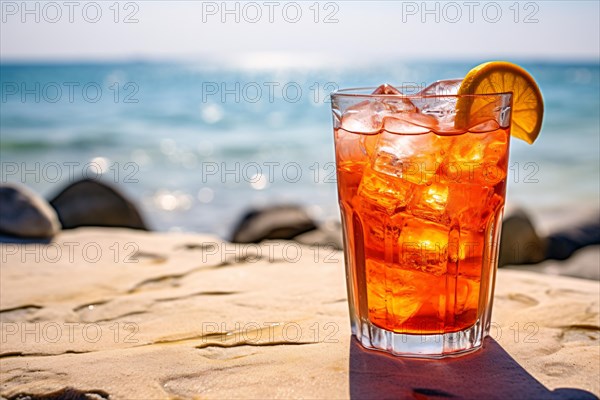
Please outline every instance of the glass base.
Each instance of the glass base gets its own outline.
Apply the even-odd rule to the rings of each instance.
[[[470,328],[457,332],[442,334],[401,334],[385,330],[374,325],[368,321],[355,321],[358,323],[352,325],[352,333],[365,348],[381,351],[397,356],[422,358],[437,359],[449,357],[454,357],[470,353],[480,349],[489,327],[484,327],[480,319],[476,324]]]

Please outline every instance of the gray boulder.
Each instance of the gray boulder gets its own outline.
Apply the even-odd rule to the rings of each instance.
[[[231,241],[235,243],[257,243],[263,240],[274,239],[283,239],[290,240],[299,235],[317,228],[316,224],[302,207],[293,205],[282,205],[252,210],[246,213],[234,230]]]
[[[545,252],[547,244],[545,239],[539,236],[531,220],[525,211],[520,209],[516,209],[504,217],[502,224],[500,243],[498,266],[529,264],[539,263],[545,259]]]
[[[0,234],[24,238],[47,239],[51,238],[60,230],[61,226],[56,213],[48,203],[42,197],[23,185],[12,183],[0,185]]]
[[[68,186],[52,199],[50,203],[54,208],[64,229],[69,229],[84,226],[120,227],[144,230],[148,230],[136,206],[114,188],[97,180],[86,179],[78,181]]]

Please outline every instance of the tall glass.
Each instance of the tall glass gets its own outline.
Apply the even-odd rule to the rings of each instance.
[[[339,201],[344,232],[346,273],[352,332],[365,347],[405,356],[437,358],[462,354],[478,349],[489,332],[501,220],[504,207],[510,131],[511,93],[463,96],[431,94],[426,91],[412,97],[379,89],[372,95],[374,88],[341,90],[332,94]],[[439,81],[436,88],[455,85],[458,81]]]

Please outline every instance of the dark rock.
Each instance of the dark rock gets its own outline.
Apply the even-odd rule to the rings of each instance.
[[[538,263],[545,259],[545,249],[546,245],[545,240],[538,235],[535,228],[528,215],[523,210],[516,210],[505,217],[502,224],[498,266],[528,264]]]
[[[148,230],[142,218],[135,205],[114,188],[100,181],[87,179],[73,183],[61,191],[50,203],[54,208],[64,229],[69,229],[84,226],[119,227],[143,230]]]
[[[23,238],[36,238],[45,239],[53,237],[60,229],[60,225],[59,220],[55,212],[44,199],[23,185],[17,184],[5,184],[0,186],[0,233],[11,236],[15,236]]]
[[[558,231],[551,233],[547,238],[546,258],[558,260],[566,260],[577,251],[582,248],[587,246],[600,244],[600,217],[596,214],[585,219],[577,218],[581,221],[574,221]]]
[[[257,243],[263,240],[272,239],[283,239],[290,240],[299,235],[317,228],[316,224],[302,207],[291,205],[284,205],[280,206],[274,206],[262,209],[251,210],[243,217],[234,230],[231,241],[235,243]]]

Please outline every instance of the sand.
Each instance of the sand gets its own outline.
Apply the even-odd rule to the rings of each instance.
[[[62,232],[51,244],[0,244],[0,321],[1,325],[0,394],[8,399],[26,395],[85,394],[91,398],[130,399],[205,398],[406,398],[596,398],[600,393],[600,282],[514,270],[498,271],[492,331],[482,351],[460,358],[441,361],[410,360],[364,351],[349,334],[342,253],[325,248],[305,247],[289,242],[269,242],[262,245],[234,245],[206,235],[151,233],[119,229],[86,228]]]

